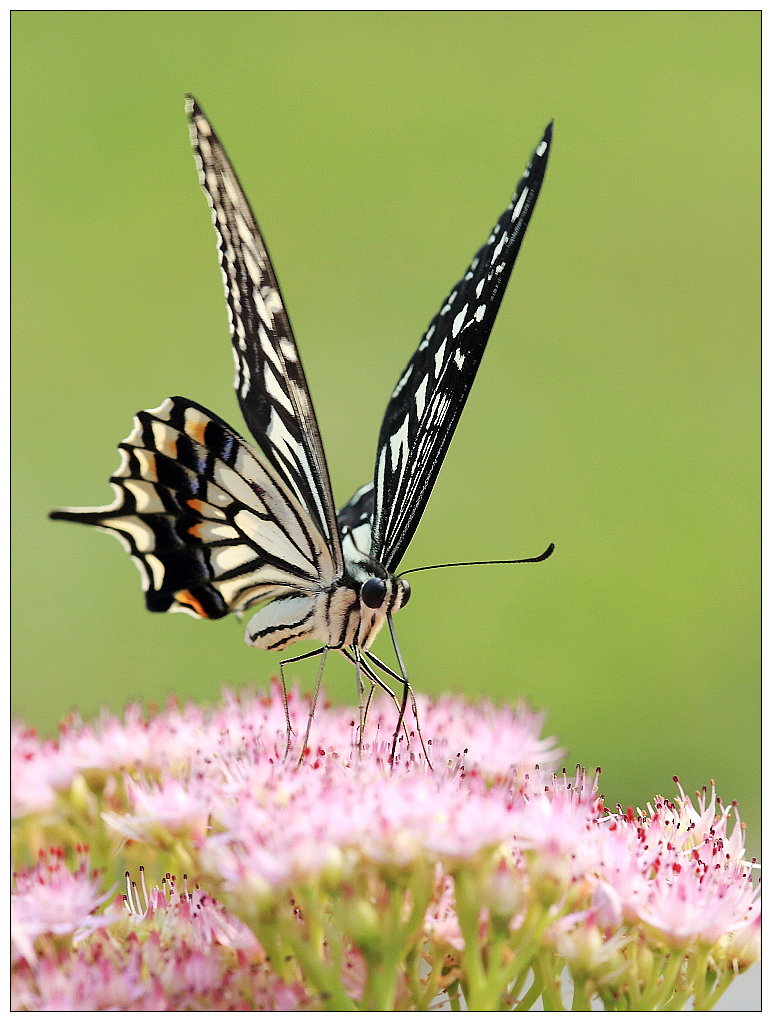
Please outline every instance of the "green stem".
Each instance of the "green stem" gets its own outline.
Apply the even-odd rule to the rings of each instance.
[[[713,987],[710,993],[704,997],[701,1006],[698,1007],[695,999],[695,1010],[710,1011],[715,1005],[735,977],[731,968],[726,969],[722,977]]]
[[[574,980],[573,983],[572,1011],[588,1011],[592,1010],[591,1006],[592,994],[592,984],[590,980],[582,982]]]
[[[535,971],[537,970],[543,986],[542,995],[543,1006],[545,1011],[566,1011],[563,1001],[561,989],[561,970],[557,970],[557,963],[552,954],[545,951],[537,957],[534,967]]]
[[[416,1010],[428,1010],[432,998],[428,993],[430,983],[422,984],[420,977],[420,967],[421,957],[417,948],[413,946],[405,957],[405,965],[404,972],[407,984],[412,997],[412,1002]],[[427,995],[429,996],[429,1000],[425,1002]]]
[[[541,978],[535,969],[533,971],[533,982],[525,994],[521,997],[516,1005],[514,1010],[519,1011],[528,1011],[543,993],[544,984]]]
[[[339,978],[331,968],[317,957],[306,943],[299,941],[293,950],[302,971],[305,982],[316,990],[322,999],[324,1010],[335,1011],[352,1011],[357,1010],[357,1006],[348,996]]]
[[[260,943],[275,974],[280,978],[288,982],[297,979],[291,964],[287,959],[279,941],[277,920],[271,917],[270,921],[247,921],[250,927]]]
[[[407,877],[403,883],[395,884],[389,892],[389,900],[381,935],[377,948],[362,948],[369,966],[363,1005],[370,1010],[392,1011],[395,1005],[400,968],[410,952],[416,949],[418,943],[423,940],[422,923],[430,898],[431,886],[418,877]],[[406,891],[409,884],[414,898],[408,918],[403,922],[401,918],[404,910]]]
[[[462,1011],[461,1001],[462,999],[462,994],[460,982],[456,980],[448,986],[447,991],[451,1008],[451,1011]]]
[[[515,1001],[519,1001],[521,996],[521,991],[531,968],[530,960],[529,963],[523,967],[517,975],[508,986],[510,997]]]
[[[280,942],[291,950],[300,968],[304,982],[317,991],[322,998],[325,1010],[356,1010],[356,1005],[346,993],[342,978],[340,941],[336,941],[336,934],[329,940],[325,940],[324,912],[320,903],[320,892],[313,890],[303,889],[297,892],[297,902],[301,909],[302,925],[298,922],[288,900],[281,908],[279,919]],[[339,949],[329,961],[325,950],[325,945],[337,944]]]
[[[419,974],[419,969],[422,958],[417,949],[410,953],[415,966],[410,970],[411,987],[414,991],[414,1002],[416,1011],[428,1011],[432,1002],[439,992],[445,956],[440,949],[435,947],[435,954],[430,956],[432,963],[431,971],[422,987]]]
[[[550,910],[539,904],[535,904],[530,908],[522,925],[518,931],[519,947],[513,959],[507,964],[505,972],[502,977],[502,982],[507,988],[519,976],[524,978],[528,968],[532,965],[541,948],[542,938],[547,927],[554,918],[550,914]]]
[[[462,869],[454,877],[454,889],[457,914],[465,943],[465,947],[462,958],[462,966],[465,974],[467,991],[467,1010],[471,1011],[490,1010],[486,973],[479,941],[478,905],[472,880]]]
[[[631,1010],[646,1010],[644,1011],[671,1009],[675,992],[675,983],[684,959],[684,953],[668,952],[660,952],[654,956],[661,964],[660,968],[652,967],[650,981],[637,993],[631,986]]]

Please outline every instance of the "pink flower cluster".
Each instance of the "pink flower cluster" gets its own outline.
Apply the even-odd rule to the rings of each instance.
[[[87,852],[80,852],[80,864],[72,874],[64,867],[62,850],[50,850],[33,869],[17,875],[12,900],[12,944],[14,952],[11,992],[13,1010],[82,1010],[296,1010],[309,1005],[303,984],[287,983],[277,977],[251,931],[201,890],[179,889],[171,876],[148,893],[142,876],[142,894],[131,884],[121,907],[114,905],[108,913],[96,914],[92,910],[107,898],[97,894]],[[33,933],[38,939],[38,954],[32,948]],[[54,938],[66,934],[72,935],[71,942]]]
[[[586,883],[591,893],[586,910],[560,918],[553,931],[564,958],[572,959],[570,933],[582,943],[589,923],[606,936],[639,930],[669,949],[735,947],[735,966],[745,968],[760,956],[760,888],[752,883],[751,863],[744,860],[743,832],[736,806],[722,806],[713,789],[700,792],[694,805],[675,779],[680,795],[673,801],[659,797],[645,812],[606,813],[599,800],[588,802],[579,785],[553,779],[541,803],[537,825],[525,809],[516,826],[515,844],[528,852],[539,871],[565,886]]]
[[[449,698],[418,704],[428,763],[416,730],[401,739],[395,764],[389,761],[395,708],[372,709],[361,746],[355,711],[318,706],[309,750],[287,749],[285,711],[280,689],[268,696],[228,694],[215,710],[171,706],[147,720],[133,707],[122,722],[105,713],[93,726],[71,721],[56,742],[42,742],[19,728],[12,743],[13,803],[21,834],[62,833],[79,817],[92,842],[139,854],[161,851],[225,903],[168,879],[151,892],[130,887],[122,917],[97,911],[107,898],[84,857],[73,873],[51,853],[17,879],[13,897],[17,1003],[25,1007],[61,1005],[76,984],[81,1006],[230,1006],[270,1003],[303,1007],[330,980],[339,1004],[393,1004],[410,989],[407,973],[396,986],[379,980],[368,952],[376,941],[412,941],[416,951],[456,965],[431,971],[438,985],[461,982],[470,1007],[516,1000],[517,976],[508,974],[506,962],[527,964],[546,953],[567,964],[573,977],[611,1006],[621,990],[638,989],[640,1008],[656,995],[665,957],[672,965],[674,991],[699,953],[728,979],[759,957],[760,897],[751,880],[738,814],[705,790],[693,804],[680,787],[673,802],[660,797],[644,811],[608,813],[593,783],[578,771],[574,779],[550,773],[559,755],[553,740],[539,738],[542,719],[522,706],[516,711]],[[489,949],[487,987],[498,984],[495,998],[466,968],[485,940],[510,941],[496,968]],[[293,975],[273,975],[262,950],[265,940],[291,948],[306,965]],[[127,977],[148,975],[148,956],[155,956],[154,984],[128,983],[132,993],[113,1002],[103,971],[118,969]],[[307,703],[293,692],[288,703],[295,733],[304,734]],[[345,953],[333,960],[329,933],[348,933]],[[305,944],[292,946],[295,930],[323,956],[313,968]],[[318,913],[324,908],[325,941],[309,932]],[[226,973],[235,999],[226,1005],[222,993]],[[349,975],[335,988],[333,965]],[[266,917],[277,921],[277,933],[264,929]]]
[[[61,791],[66,790],[78,775],[109,774],[138,770],[147,775],[172,775],[196,759],[229,758],[245,749],[252,757],[274,763],[284,759],[287,742],[284,706],[280,688],[274,687],[270,695],[225,692],[223,702],[210,712],[192,703],[180,708],[174,704],[146,720],[139,705],[128,706],[123,720],[105,711],[91,724],[72,716],[62,724],[58,740],[41,741],[33,731],[16,725],[11,735],[12,814],[16,817],[53,808]],[[483,702],[472,707],[460,698],[444,697],[433,703],[419,696],[418,705],[432,760],[448,756],[470,768],[479,767],[489,776],[504,776],[516,766],[531,767],[537,763],[548,768],[560,759],[553,739],[538,738],[544,717],[521,705],[515,711]],[[313,750],[337,756],[344,764],[358,759],[358,710],[324,707],[322,695],[311,732]],[[388,702],[384,708],[375,707],[369,715],[366,732],[368,755],[386,762],[397,712]],[[309,701],[294,691],[289,693],[289,710],[296,737],[305,733]],[[401,738],[401,766],[422,758],[420,742],[414,731],[409,752],[405,752],[406,738]]]

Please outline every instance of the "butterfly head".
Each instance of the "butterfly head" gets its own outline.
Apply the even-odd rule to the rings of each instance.
[[[357,645],[366,650],[375,638],[389,615],[400,609],[407,603],[410,596],[410,587],[408,583],[383,571],[383,574],[371,574],[359,585],[359,624],[357,638]]]
[[[385,623],[389,614],[393,614],[407,603],[410,595],[409,583],[393,575],[374,559],[365,554],[358,553],[355,558],[347,558],[345,575],[338,586],[343,599],[343,593],[348,593],[350,601],[344,627],[346,631],[345,644],[353,643],[363,649],[367,649]]]
[[[401,609],[408,601],[411,591],[409,583],[401,579],[391,578],[384,579],[379,577],[372,576],[362,584],[360,591],[360,600],[367,607],[373,610],[382,609],[387,603],[391,602],[390,611]],[[391,600],[392,593],[396,599]]]
[[[362,615],[367,618],[369,610],[382,619],[387,613],[392,613],[400,609],[408,602],[411,592],[409,583],[393,575],[379,563],[368,555],[360,555],[355,559],[346,558],[346,571],[348,582],[357,592]]]

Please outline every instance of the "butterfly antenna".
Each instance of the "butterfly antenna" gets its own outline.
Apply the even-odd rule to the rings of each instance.
[[[397,577],[401,578],[408,574],[420,571],[451,567],[464,566],[508,564],[529,563],[538,563],[543,561],[550,557],[555,548],[555,544],[551,542],[547,549],[541,554],[534,557],[518,559],[496,560],[488,560],[468,562],[455,562],[431,565],[410,569],[400,573]]]

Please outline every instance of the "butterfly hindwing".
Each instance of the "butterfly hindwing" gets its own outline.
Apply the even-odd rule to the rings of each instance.
[[[334,580],[334,566],[325,538],[276,468],[221,419],[192,401],[177,397],[168,399],[158,408],[137,413],[133,432],[120,445],[122,464],[110,480],[117,495],[113,505],[88,509],[67,508],[52,513],[52,517],[90,524],[117,537],[138,566],[150,611],[182,611],[200,617],[218,618],[289,591],[316,591]]]
[[[245,421],[266,457],[283,473],[302,503],[316,516],[330,548],[336,568],[342,572],[343,563],[327,466],[317,421],[293,333],[265,243],[250,206],[220,140],[196,101],[188,96],[187,109],[191,126],[191,139],[197,159],[200,180],[210,204],[218,242],[236,370],[235,387]]]
[[[374,488],[371,482],[359,488],[346,504],[340,510],[337,517],[344,555],[347,562],[358,560],[364,555],[369,555],[372,539],[371,535],[374,500]]]
[[[552,136],[551,123],[520,181],[511,202],[467,270],[435,316],[396,385],[384,415],[377,448],[371,556],[388,570],[395,571],[418,525],[472,385],[544,177]]]

